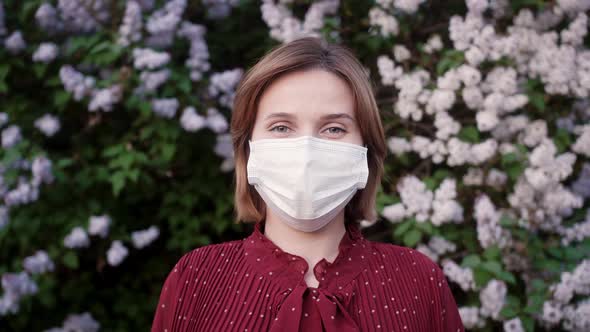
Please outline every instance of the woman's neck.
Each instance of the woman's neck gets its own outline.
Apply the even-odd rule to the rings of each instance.
[[[266,219],[264,223],[264,235],[285,252],[300,256],[306,260],[309,267],[308,272],[324,257],[328,262],[333,262],[338,255],[339,245],[342,239],[346,234],[346,230],[344,222],[344,210],[341,211],[331,222],[321,229],[314,232],[305,232],[292,228],[287,224],[279,219],[280,217],[267,210]]]

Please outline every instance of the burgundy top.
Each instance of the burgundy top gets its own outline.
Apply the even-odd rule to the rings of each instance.
[[[151,332],[194,331],[318,331],[342,332],[355,331],[395,331],[464,332],[464,328],[454,299],[442,270],[427,256],[413,249],[386,243],[375,242],[365,239],[357,225],[347,224],[346,232],[339,245],[339,254],[332,264],[324,258],[315,265],[313,272],[319,282],[318,287],[308,287],[303,279],[308,267],[304,258],[283,251],[263,234],[264,221],[256,224],[253,232],[244,239],[209,245],[192,250],[181,257],[167,277],[162,288],[152,326]]]

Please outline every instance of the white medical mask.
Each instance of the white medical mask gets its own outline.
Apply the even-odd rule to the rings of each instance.
[[[365,188],[368,178],[367,147],[355,144],[318,138],[311,136],[302,136],[293,138],[272,138],[249,141],[250,152],[247,164],[247,173],[248,183],[252,184],[265,202],[288,225],[300,231],[313,232],[327,225],[346,205],[352,198],[357,190]]]

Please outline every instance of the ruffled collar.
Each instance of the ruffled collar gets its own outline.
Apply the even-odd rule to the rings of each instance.
[[[310,268],[304,258],[284,251],[263,234],[265,220],[256,223],[252,232],[244,241],[246,259],[253,263],[257,271],[274,278],[285,278],[305,284],[304,279],[306,268]],[[319,282],[318,288],[326,288],[338,281],[349,281],[360,272],[359,265],[365,261],[363,253],[366,249],[366,242],[357,223],[345,223],[346,232],[339,243],[339,253],[334,261],[330,263],[325,258],[316,263],[314,274]]]

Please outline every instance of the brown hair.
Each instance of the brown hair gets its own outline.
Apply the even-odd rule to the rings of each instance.
[[[234,202],[235,222],[243,221],[256,222],[265,219],[266,205],[255,189],[248,184],[246,167],[249,154],[249,141],[254,126],[259,100],[265,90],[273,81],[290,72],[314,69],[322,69],[337,75],[347,82],[352,91],[355,102],[355,114],[362,138],[368,149],[367,154],[369,175],[366,187],[358,191],[345,208],[345,222],[359,222],[363,219],[373,221],[377,219],[375,208],[376,193],[383,173],[383,164],[387,151],[384,133],[373,91],[373,87],[368,74],[349,48],[331,43],[317,37],[303,37],[284,44],[275,46],[252,67],[243,77],[237,87],[234,100],[230,126],[235,162],[235,191]]]

